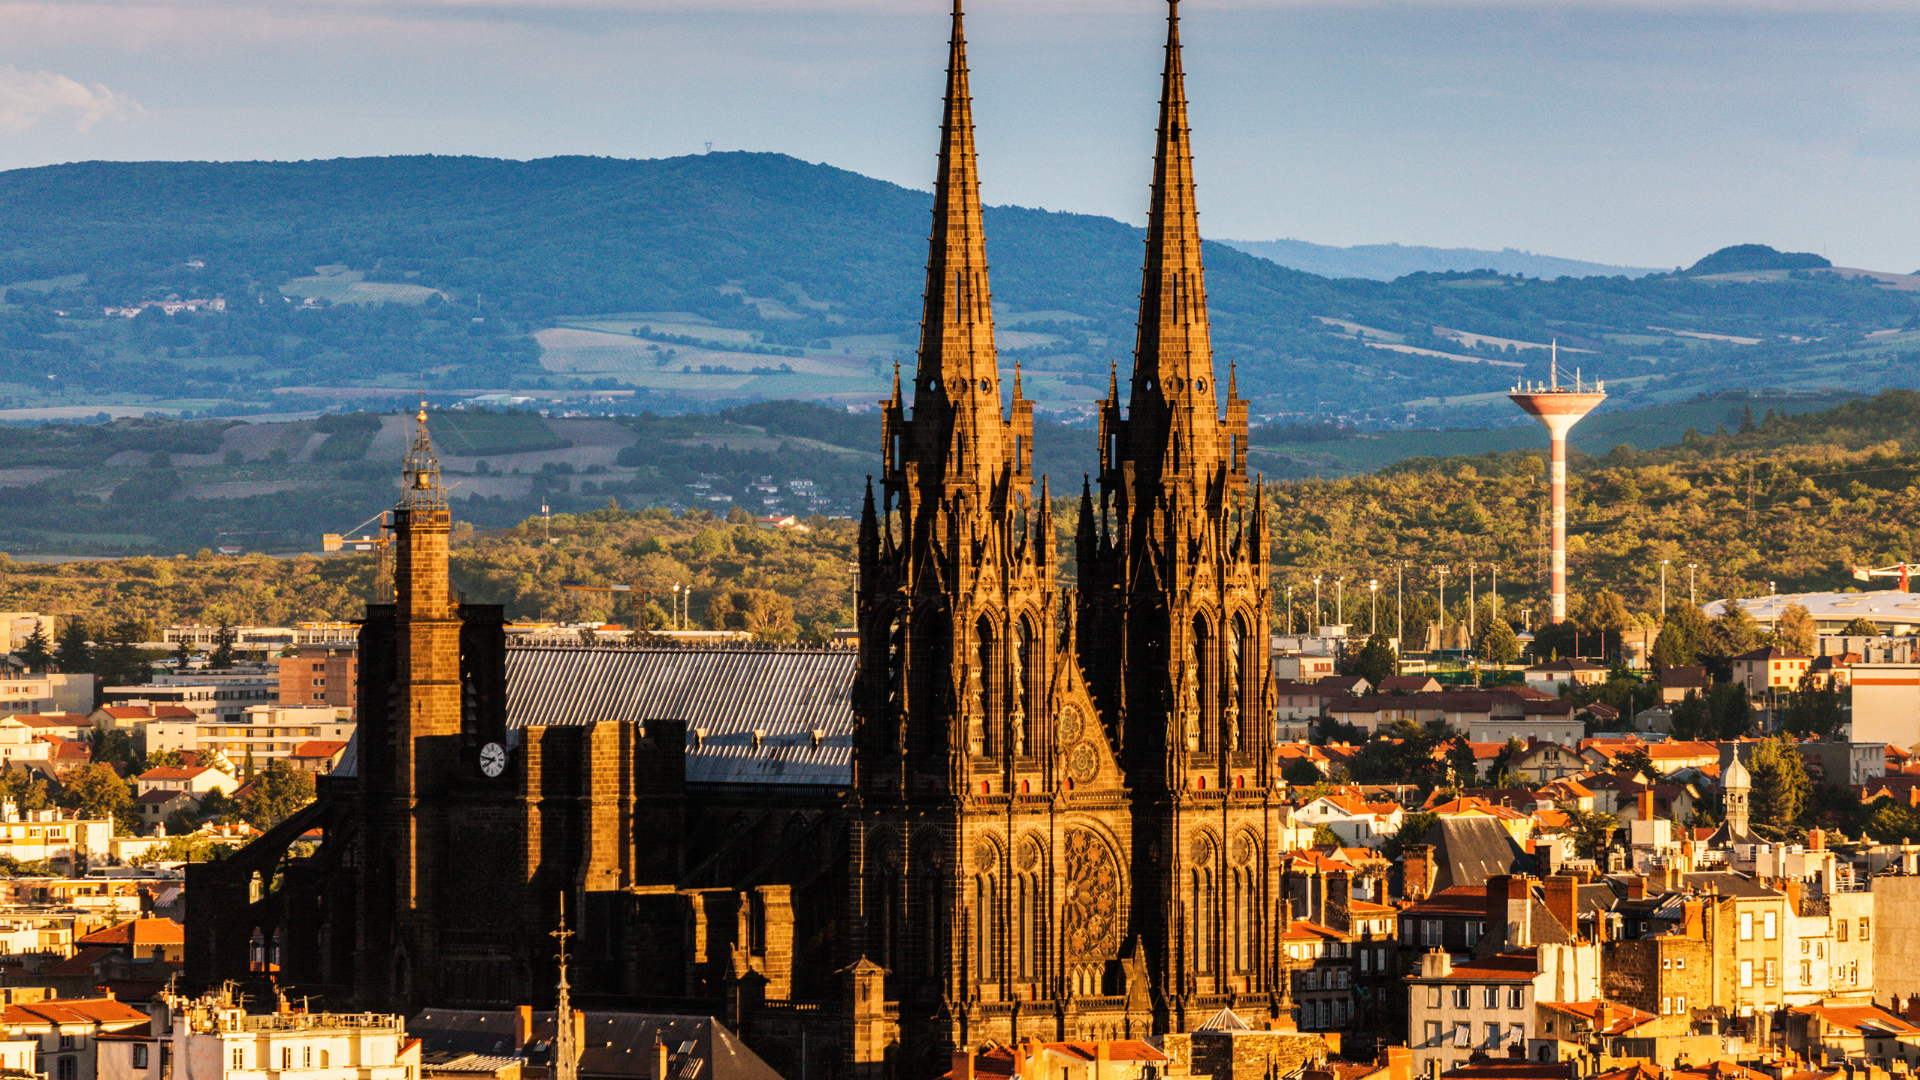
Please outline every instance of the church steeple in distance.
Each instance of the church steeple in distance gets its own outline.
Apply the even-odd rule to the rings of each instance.
[[[962,5],[955,0],[938,170],[935,186],[920,347],[914,389],[916,461],[954,480],[990,483],[1007,457],[999,435],[1002,417],[972,114]]]

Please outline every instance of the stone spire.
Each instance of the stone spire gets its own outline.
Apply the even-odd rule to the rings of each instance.
[[[1006,456],[999,434],[1002,420],[993,327],[961,4],[955,0],[938,173],[935,186],[921,341],[914,390],[917,461],[951,478],[992,480]]]
[[[1212,437],[1217,413],[1189,126],[1181,54],[1177,0],[1170,0],[1153,185],[1148,224],[1130,412],[1141,417],[1158,415],[1164,435],[1161,466],[1169,472],[1190,472],[1218,457],[1218,440]]]

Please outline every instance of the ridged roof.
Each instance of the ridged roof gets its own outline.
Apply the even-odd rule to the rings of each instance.
[[[506,649],[508,727],[576,725],[604,721],[680,720],[687,725],[687,780],[691,782],[849,785],[853,721],[849,693],[857,668],[857,652],[845,649],[708,649],[529,646]]]

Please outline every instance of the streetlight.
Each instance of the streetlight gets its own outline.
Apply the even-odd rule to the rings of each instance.
[[[1292,607],[1293,587],[1289,584],[1285,590],[1286,601],[1287,629],[1286,633],[1291,637],[1293,630],[1292,624],[1293,616]]]
[[[1660,594],[1661,598],[1660,611],[1662,619],[1666,618],[1667,606],[1667,567],[1670,561],[1662,558],[1660,566]]]
[[[1690,606],[1697,606],[1697,596],[1695,590],[1695,568],[1696,564],[1690,562],[1686,564],[1689,572],[1689,600]]]
[[[1344,576],[1335,576],[1336,592],[1336,625],[1344,626],[1343,590]]]
[[[1369,584],[1371,609],[1370,616],[1370,636],[1378,634],[1377,617],[1377,596],[1379,585],[1378,579],[1370,579]]]
[[[1468,613],[1469,631],[1468,640],[1470,649],[1477,636],[1475,586],[1474,580],[1477,563],[1469,561],[1469,604]]]
[[[1312,579],[1315,589],[1314,616],[1313,629],[1316,636],[1321,617],[1321,592],[1320,588],[1322,580],[1321,575],[1315,574]]]
[[[1497,591],[1497,579],[1498,571],[1497,564],[1490,564],[1491,580],[1490,594],[1491,598],[1491,617],[1495,619],[1500,618]]]
[[[680,629],[680,613],[682,585],[675,583],[673,587],[673,611],[670,617],[670,626],[676,630]]]
[[[1404,652],[1405,647],[1404,630],[1403,589],[1404,563],[1396,560],[1396,639],[1398,643],[1398,651]]]
[[[1446,617],[1445,613],[1444,592],[1445,579],[1450,571],[1445,565],[1437,568],[1437,572],[1439,580],[1438,594],[1439,602],[1439,614],[1438,618],[1441,650],[1444,651],[1446,646],[1445,631]]]

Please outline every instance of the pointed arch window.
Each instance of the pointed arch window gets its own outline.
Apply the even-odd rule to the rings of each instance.
[[[1017,712],[1013,718],[1016,729],[1013,734],[1015,751],[1024,756],[1032,756],[1036,751],[1033,738],[1036,710],[1038,673],[1035,669],[1035,646],[1036,634],[1031,620],[1023,616],[1019,621],[1016,632],[1016,655],[1014,659],[1015,687]]]
[[[1203,614],[1195,617],[1192,626],[1192,655],[1191,670],[1196,681],[1196,693],[1192,695],[1202,714],[1198,717],[1199,737],[1198,753],[1214,752],[1217,738],[1212,729],[1214,695],[1202,689],[1214,685],[1210,661],[1211,647],[1211,628]]]
[[[983,983],[1000,982],[1001,926],[997,878],[991,873],[977,874],[975,881],[975,947],[974,966],[976,978]]]
[[[1001,750],[995,735],[1000,712],[999,705],[1000,691],[996,655],[994,626],[990,619],[983,617],[976,623],[976,660],[974,676],[977,708],[980,728],[979,753],[984,756],[992,756]]]

